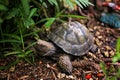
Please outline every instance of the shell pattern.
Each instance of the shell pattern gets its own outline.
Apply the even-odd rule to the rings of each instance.
[[[86,53],[92,48],[93,44],[93,37],[92,35],[85,26],[80,23],[76,21],[69,23],[65,23],[58,27],[57,27],[55,31],[51,32],[48,36],[48,38],[52,41],[58,46],[63,49],[66,53],[77,56],[84,55]]]

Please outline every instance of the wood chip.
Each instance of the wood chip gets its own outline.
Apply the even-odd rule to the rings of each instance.
[[[116,54],[115,53],[112,49],[110,52],[110,57],[112,57]]]
[[[97,59],[97,57],[95,56],[96,55],[90,52],[88,52],[88,56],[89,55],[95,59]]]
[[[104,53],[105,57],[109,57],[109,55],[108,51],[105,51]]]
[[[95,39],[96,44],[99,46],[103,45],[102,44],[102,42],[101,42],[97,39]]]
[[[91,80],[93,80],[93,78],[88,79]]]
[[[66,74],[62,73],[58,73],[57,76],[59,78],[64,78]]]
[[[25,76],[20,77],[20,80],[24,80],[30,76],[27,75]]]
[[[111,47],[109,46],[105,46],[105,47],[107,50],[111,50]]]
[[[97,36],[98,39],[102,39],[104,37],[101,36]]]
[[[14,72],[15,70],[15,66],[11,66],[9,70],[10,72]]]
[[[95,35],[98,36],[100,35],[100,32],[97,31]]]
[[[77,78],[72,75],[66,75],[66,78],[74,80]]]

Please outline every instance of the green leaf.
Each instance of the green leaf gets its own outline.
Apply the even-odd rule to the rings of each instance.
[[[90,5],[95,6],[87,0],[75,0],[75,1],[78,5],[79,6],[82,8],[84,7],[82,6],[86,7]]]
[[[116,54],[112,59],[113,62],[115,62],[119,60],[120,60],[120,39],[117,39],[116,50]]]
[[[116,50],[118,52],[120,52],[120,37],[118,40],[117,38]]]
[[[120,60],[120,52],[116,52],[116,54],[112,59],[113,62],[115,62],[119,60]]]
[[[70,18],[68,17],[77,18],[81,18],[85,19],[86,18],[87,20],[87,17],[76,15],[60,15],[60,17],[66,17]]]
[[[0,5],[0,11],[7,11],[7,7],[1,4]]]
[[[75,0],[75,1],[79,7],[83,8],[83,7],[78,0]]]
[[[50,27],[56,19],[57,18],[49,18],[48,20],[44,25],[46,29],[50,28]]]
[[[57,1],[55,0],[48,0],[48,2],[52,5],[58,5]]]
[[[88,4],[88,0],[79,0],[84,7],[86,7],[90,4]]]
[[[42,3],[43,6],[47,8],[47,4],[42,0],[38,0]]]
[[[21,0],[23,9],[24,11],[26,16],[28,16],[30,12],[30,10],[29,1],[27,0]]]
[[[27,37],[31,35],[33,35],[41,31],[43,31],[43,28],[41,28],[39,29],[34,31],[30,33],[23,35],[23,38]]]
[[[25,54],[21,53],[22,54],[18,54],[17,57],[21,58],[25,58]]]
[[[10,39],[8,40],[0,40],[0,43],[11,43],[12,42],[17,43],[21,43],[21,41]]]
[[[35,25],[35,23],[33,19],[31,18],[26,20],[25,19],[23,20],[24,26],[27,28],[31,28],[29,27]]]
[[[6,19],[10,19],[16,16],[16,14],[17,16],[19,12],[19,8],[15,7],[17,8],[14,8],[9,11],[7,17],[6,15]]]
[[[0,24],[4,21],[2,20],[4,19],[0,18]]]
[[[30,48],[31,47],[37,43],[35,42],[31,43],[24,49],[26,50]]]
[[[24,53],[26,57],[28,55],[33,51],[29,50]]]
[[[72,1],[68,0],[65,0],[65,4],[70,6],[68,7],[73,10],[74,8],[73,9],[74,5],[73,7],[74,3],[73,5]]]
[[[32,51],[31,50],[27,50],[29,51],[21,52],[21,53],[17,55],[17,57],[24,58],[28,56]]]
[[[22,53],[20,52],[11,52],[7,53],[4,55],[5,57],[10,55],[14,55]]]
[[[105,66],[105,64],[101,62],[100,65],[101,69],[102,69],[105,76],[107,77],[108,76],[107,73]]]
[[[25,57],[24,60],[25,58],[25,62],[26,60],[29,64],[33,64],[32,63],[29,59]]]
[[[28,18],[31,18],[37,10],[37,8],[32,8],[32,10],[31,10]]]
[[[13,38],[17,40],[21,40],[21,39],[18,35],[12,34],[4,34],[2,35],[10,38]]]

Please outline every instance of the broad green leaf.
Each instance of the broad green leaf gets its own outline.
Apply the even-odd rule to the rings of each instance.
[[[117,39],[116,50],[116,51],[120,52],[120,39]]]
[[[7,17],[6,15],[6,19],[10,19],[18,15],[19,11],[19,8],[14,8],[12,9],[11,10],[10,12],[9,10]]]
[[[34,14],[37,10],[37,8],[32,8],[32,10],[31,10],[28,18],[30,19]]]
[[[6,11],[7,9],[7,7],[1,4],[0,5],[0,11]]]
[[[51,25],[52,25],[56,18],[49,18],[48,20],[44,25],[46,29],[49,29]]]
[[[43,6],[47,8],[47,4],[42,0],[38,0],[42,3]]]
[[[4,21],[2,20],[4,19],[0,18],[0,24]]]
[[[113,62],[115,62],[119,60],[120,60],[120,39],[117,39],[116,50],[116,55],[112,58]]]
[[[112,59],[113,62],[115,62],[119,60],[120,60],[120,52],[116,52],[116,54]]]
[[[30,10],[29,1],[27,0],[21,0],[23,9],[24,11],[26,16],[28,16],[30,12]]]

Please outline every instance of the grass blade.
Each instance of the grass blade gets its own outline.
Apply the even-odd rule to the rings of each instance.
[[[34,14],[37,10],[37,8],[32,8],[32,10],[31,10],[28,18],[30,19]]]
[[[21,43],[21,41],[10,39],[12,40],[8,39],[10,40],[0,40],[0,43],[13,43],[11,42],[16,43]]]
[[[48,20],[44,25],[46,29],[50,28],[50,27],[55,20],[57,18],[49,18]]]
[[[76,15],[59,15],[62,17],[68,17],[77,18],[81,18],[85,19],[86,18],[87,20],[87,17]]]
[[[3,56],[7,57],[6,56],[19,54],[22,52],[9,52],[11,53],[7,53]]]
[[[3,36],[4,36],[16,39],[16,40],[20,40],[20,37],[18,35],[12,34],[3,34]]]

